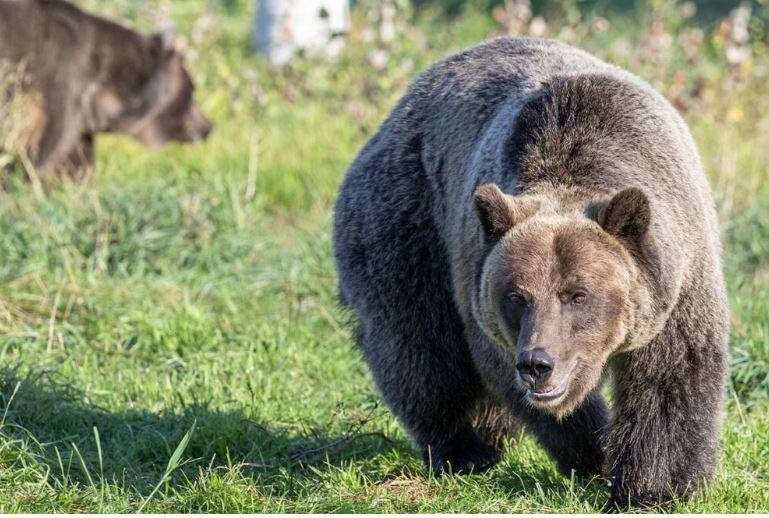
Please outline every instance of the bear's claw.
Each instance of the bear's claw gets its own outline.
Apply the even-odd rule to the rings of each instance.
[[[428,447],[424,455],[426,463],[436,475],[446,474],[462,475],[472,473],[479,473],[490,469],[500,461],[502,456],[501,450],[495,446],[489,445],[480,440],[473,431],[459,434],[445,444]]]

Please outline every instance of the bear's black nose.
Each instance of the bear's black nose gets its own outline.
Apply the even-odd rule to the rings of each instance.
[[[535,384],[540,384],[545,382],[553,371],[554,361],[543,349],[532,349],[534,350],[523,351],[518,354],[516,367],[524,383],[530,388],[534,388]]]

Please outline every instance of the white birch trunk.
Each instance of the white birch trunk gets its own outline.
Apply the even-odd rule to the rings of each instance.
[[[283,64],[289,61],[296,52],[302,50],[309,54],[318,54],[333,58],[340,52],[344,44],[343,36],[349,29],[350,16],[348,0],[257,0],[257,5],[252,34],[252,40],[256,49],[267,56],[273,64]]]

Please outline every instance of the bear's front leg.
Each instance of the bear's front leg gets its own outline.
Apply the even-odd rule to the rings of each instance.
[[[423,460],[435,474],[451,473],[456,474],[465,474],[473,472],[479,473],[491,468],[501,460],[502,453],[500,449],[490,444],[485,443],[468,424],[447,440],[429,444],[423,448]]]
[[[687,498],[714,476],[720,452],[720,431],[723,409],[724,376],[726,369],[726,333],[713,323],[700,325],[670,325],[649,344],[615,359],[616,390],[615,419],[607,436],[608,456],[608,470],[612,480],[612,503],[622,508],[632,505],[650,506],[669,503],[675,498]]]

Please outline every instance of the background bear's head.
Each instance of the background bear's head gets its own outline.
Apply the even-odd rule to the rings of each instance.
[[[183,55],[176,47],[176,38],[172,29],[167,29],[143,38],[143,43],[137,56],[122,55],[108,70],[110,88],[104,88],[97,97],[94,111],[103,122],[100,130],[127,134],[152,147],[159,147],[171,141],[186,142],[204,140],[212,129],[212,124],[203,114],[193,98],[194,85],[184,63]]]
[[[646,241],[651,215],[649,200],[640,189],[628,188],[604,200],[587,205],[550,196],[529,195],[511,196],[504,194],[495,184],[480,186],[475,194],[475,206],[490,250],[482,264],[473,298],[473,314],[481,328],[511,359],[516,371],[512,372],[530,404],[561,417],[573,411],[598,384],[607,360],[614,352],[632,349],[642,342],[640,321],[650,310],[651,300],[637,262]]]

